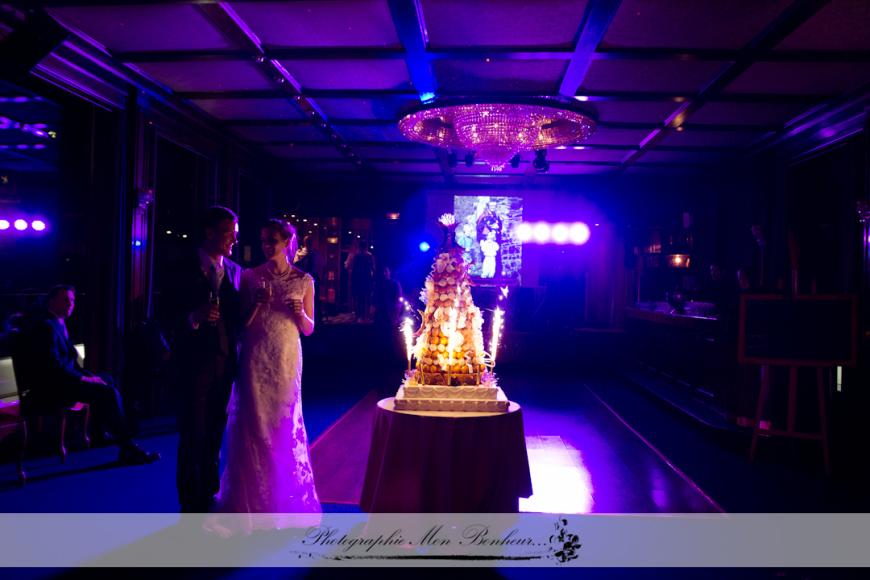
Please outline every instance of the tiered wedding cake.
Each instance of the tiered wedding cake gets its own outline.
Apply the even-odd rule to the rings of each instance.
[[[502,412],[507,410],[509,402],[497,384],[494,374],[486,369],[485,363],[489,356],[484,350],[482,330],[483,319],[479,308],[474,305],[470,290],[467,267],[462,257],[462,248],[454,243],[455,220],[452,214],[444,214],[439,221],[445,230],[445,242],[438,251],[432,270],[425,283],[426,304],[413,352],[416,359],[416,368],[409,372],[395,399],[395,408],[400,410]]]

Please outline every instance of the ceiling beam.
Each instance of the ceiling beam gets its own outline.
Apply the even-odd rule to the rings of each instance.
[[[302,85],[276,60],[268,58],[257,35],[232,8],[228,2],[197,4],[198,9],[233,43],[249,53],[252,59],[285,97],[292,103],[320,130],[326,135],[328,141],[347,159],[362,167],[363,163],[341,136],[331,128],[325,114],[320,109],[308,96],[302,96]]]
[[[428,44],[428,34],[420,0],[388,0],[391,16],[398,36],[405,50],[405,61],[414,87],[422,101],[430,100],[438,94],[438,85],[430,62],[426,53]]]
[[[799,50],[774,50],[775,46],[762,49],[750,50],[716,49],[656,48],[636,47],[600,47],[592,57],[596,60],[665,61],[687,62],[696,61],[727,62],[748,60],[770,62],[828,63],[833,62],[870,62],[870,51],[821,51]]]
[[[766,62],[825,63],[836,62],[870,62],[870,51],[863,50],[845,51],[783,50],[758,50],[751,53],[744,50],[724,49],[708,49],[669,47],[599,47],[588,56],[593,60],[676,62],[727,62],[747,59]],[[471,61],[502,60],[570,60],[575,56],[575,50],[558,46],[539,46],[527,47],[509,46],[495,47],[491,46],[451,47],[425,51],[425,59],[430,62],[437,60]],[[407,55],[402,47],[364,47],[263,47],[264,56],[268,59],[279,60],[405,60]],[[224,60],[249,60],[250,51],[237,49],[195,49],[189,50],[127,51],[113,53],[116,58],[124,63],[174,62]]]
[[[388,0],[391,17],[399,39],[405,51],[405,62],[417,97],[423,102],[431,101],[439,94],[438,85],[430,59],[427,52],[429,42],[428,33],[422,7],[421,0]],[[439,149],[436,154],[443,177],[448,184],[453,182],[453,171],[447,160],[447,153]]]
[[[578,100],[592,102],[633,102],[637,101],[650,102],[669,102],[680,103],[695,97],[696,93],[609,91],[584,91]],[[741,103],[813,105],[834,98],[834,95],[780,94],[748,94],[721,94],[712,96],[707,102],[732,102]],[[314,98],[358,98],[415,97],[419,94],[412,89],[306,89],[301,95]],[[176,92],[178,96],[189,99],[214,99],[279,98],[286,96],[286,91],[278,89],[251,90],[200,91]],[[511,96],[544,96],[539,93],[511,93]],[[449,94],[445,96],[460,96]]]
[[[642,140],[638,150],[628,155],[623,161],[624,168],[636,162],[656,145],[672,130],[684,124],[688,118],[706,103],[721,95],[722,90],[747,70],[755,61],[748,57],[727,64],[704,86],[698,94],[682,103],[677,108],[660,127],[656,128]],[[747,44],[741,52],[746,55],[751,55],[761,51],[769,51],[778,45],[789,35],[825,6],[830,0],[795,0],[772,22]]]
[[[594,55],[621,3],[621,0],[589,0],[574,51],[560,85],[559,94],[564,97],[573,97],[583,82]]]

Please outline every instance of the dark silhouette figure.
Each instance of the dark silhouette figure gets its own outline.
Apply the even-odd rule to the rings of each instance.
[[[126,420],[122,399],[111,376],[106,374],[96,375],[82,368],[77,361],[77,354],[68,334],[66,322],[75,309],[75,288],[63,285],[52,288],[48,294],[45,308],[34,312],[21,321],[23,327],[15,339],[13,358],[21,399],[22,416],[26,417],[59,410],[80,402],[89,404],[96,418],[106,427],[113,440],[119,447],[118,461],[125,464],[146,464],[160,459],[159,453],[144,451],[133,442],[130,428]]]
[[[173,381],[178,401],[179,450],[176,478],[180,505],[183,512],[208,512],[219,486],[219,455],[227,417],[226,409],[238,366],[238,339],[242,326],[239,288],[241,268],[229,259],[236,240],[237,219],[233,211],[220,207],[211,207],[204,218],[204,238],[198,250],[177,266],[171,280],[174,285],[169,294],[170,309],[175,328],[172,346]]]

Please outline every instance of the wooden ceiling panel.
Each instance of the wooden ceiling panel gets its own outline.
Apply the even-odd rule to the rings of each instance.
[[[542,2],[523,0],[422,0],[423,11],[431,48],[478,46],[521,47],[540,45],[571,48],[581,23],[586,6],[586,0],[549,0]]]
[[[586,91],[652,92],[691,93],[700,91],[726,63],[711,61],[636,61],[626,60],[620,61],[600,60],[593,61],[578,93],[582,95]]]
[[[48,12],[63,25],[80,31],[113,52],[220,49],[235,48],[193,4],[151,5],[144,3],[140,5],[116,6],[85,6],[52,8]]]
[[[433,62],[434,71],[441,93],[455,95],[459,94],[514,93],[548,95],[556,94],[563,74],[567,65],[564,60],[489,60],[444,60]]]
[[[202,62],[145,62],[130,66],[142,71],[148,76],[176,92],[247,90],[261,90],[274,88],[272,81],[268,78],[251,62],[239,60],[211,60]]]
[[[617,13],[602,43],[606,47],[653,47],[738,49],[743,47],[788,6],[791,0],[623,0]]]
[[[194,99],[192,102],[209,114],[222,120],[257,119],[274,119],[281,120],[300,119],[305,116],[293,103],[286,99]]]
[[[367,47],[394,47],[400,44],[386,0],[310,0],[287,2],[232,2],[232,7],[251,28],[264,45],[275,47],[332,47],[336,46]]]
[[[866,0],[833,0],[783,41],[777,48],[787,50],[840,51],[870,51],[870,3]]]

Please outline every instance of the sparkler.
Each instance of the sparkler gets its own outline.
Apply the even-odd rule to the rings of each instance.
[[[496,358],[499,341],[503,323],[503,312],[500,308],[496,308],[493,314],[494,316],[492,326],[492,335],[490,345],[490,351],[492,363],[492,368],[494,369],[496,362]]]
[[[403,322],[402,331],[405,342],[408,365],[408,370],[410,373],[411,368],[413,349],[413,331],[411,319],[406,317]]]

